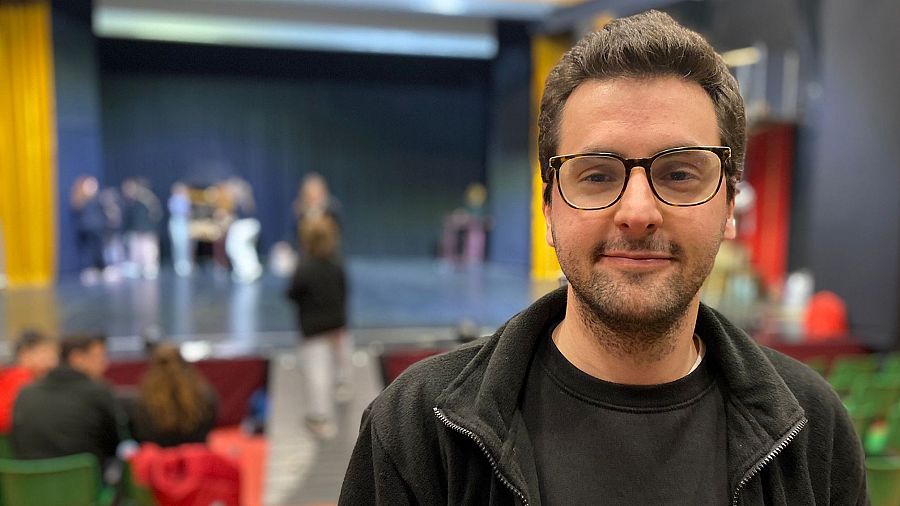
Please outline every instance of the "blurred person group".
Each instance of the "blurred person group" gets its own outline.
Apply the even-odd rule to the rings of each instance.
[[[256,207],[252,189],[248,182],[240,178],[233,177],[212,185],[192,190],[180,184],[173,188],[173,195],[170,200],[170,231],[173,235],[173,257],[178,275],[188,275],[194,262],[193,251],[208,251],[212,261],[213,271],[217,276],[225,275],[230,269],[232,279],[239,283],[251,283],[260,277],[263,271],[257,251],[257,244],[261,226],[256,216]],[[181,208],[177,222],[171,221],[176,215],[173,206]],[[184,219],[188,224],[186,231],[182,224]],[[179,257],[177,249],[187,253]],[[183,244],[179,249],[174,246],[175,242]]]
[[[122,276],[155,279],[159,270],[159,240],[157,229],[162,218],[162,212],[159,201],[150,189],[147,181],[137,178],[128,179],[123,182],[121,192],[112,186],[101,190],[97,179],[92,176],[80,176],[73,186],[70,202],[73,211],[82,284],[93,285],[101,280],[116,281]]]
[[[94,176],[81,176],[73,186],[71,196],[82,284],[93,285],[100,281],[115,282],[122,277],[152,279],[158,276],[160,265],[160,230],[164,215],[160,201],[150,188],[149,182],[142,178],[129,178],[122,183],[121,192],[112,187],[102,189]],[[196,243],[205,242],[211,245],[213,262],[218,271],[224,272],[230,269],[235,282],[247,283],[255,281],[263,272],[256,249],[260,228],[251,186],[243,179],[232,177],[198,191],[195,199],[188,184],[178,181],[173,184],[165,206],[168,216],[167,229],[173,267],[178,276],[189,276],[194,268]],[[198,207],[209,212],[196,212]]]
[[[214,390],[181,355],[177,346],[163,342],[153,348],[148,368],[134,399],[122,399],[102,380],[108,365],[106,339],[101,335],[76,335],[65,337],[57,344],[56,340],[34,332],[26,332],[16,345],[16,362],[0,372],[0,434],[7,436],[12,457],[23,460],[52,458],[83,453],[94,454],[103,469],[116,469],[121,463],[119,451],[123,442],[153,443],[162,447],[173,447],[188,443],[204,443],[214,424],[217,412],[217,400]]]

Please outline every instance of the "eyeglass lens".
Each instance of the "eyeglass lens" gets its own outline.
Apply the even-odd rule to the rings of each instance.
[[[667,203],[677,205],[688,205],[700,203],[712,197],[718,188],[721,169],[721,160],[717,154],[704,150],[685,150],[665,154],[655,159],[650,166],[651,184],[659,198]],[[626,180],[626,168],[622,161],[611,156],[595,155],[586,155],[567,160],[559,169],[559,182],[561,191],[570,204],[580,208],[596,208],[610,206],[623,191]]]

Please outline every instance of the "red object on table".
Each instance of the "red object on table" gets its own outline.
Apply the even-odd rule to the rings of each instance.
[[[846,304],[838,295],[828,291],[820,291],[813,295],[810,301],[805,315],[804,326],[807,337],[812,341],[824,341],[836,336],[846,335],[848,331]]]

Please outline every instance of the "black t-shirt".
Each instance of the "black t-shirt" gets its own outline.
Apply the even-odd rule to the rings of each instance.
[[[729,503],[726,463],[726,423],[723,396],[707,359],[688,376],[670,383],[651,386],[627,386],[599,380],[577,369],[562,355],[549,335],[539,347],[531,367],[521,407],[532,442],[542,505],[723,505]]]

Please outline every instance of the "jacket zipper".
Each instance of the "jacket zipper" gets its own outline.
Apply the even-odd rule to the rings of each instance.
[[[788,433],[785,437],[774,446],[771,451],[756,463],[744,476],[737,486],[733,495],[732,506],[738,506],[739,493],[745,485],[780,453],[781,453],[808,423],[808,419],[802,418]]]
[[[439,408],[434,407],[433,410],[437,418],[447,427],[467,437],[476,443],[488,460],[491,467],[494,473],[504,485],[514,493],[522,502],[523,506],[528,506],[528,501],[524,494],[509,481],[501,472],[494,458],[478,435],[471,431],[449,420]]]

